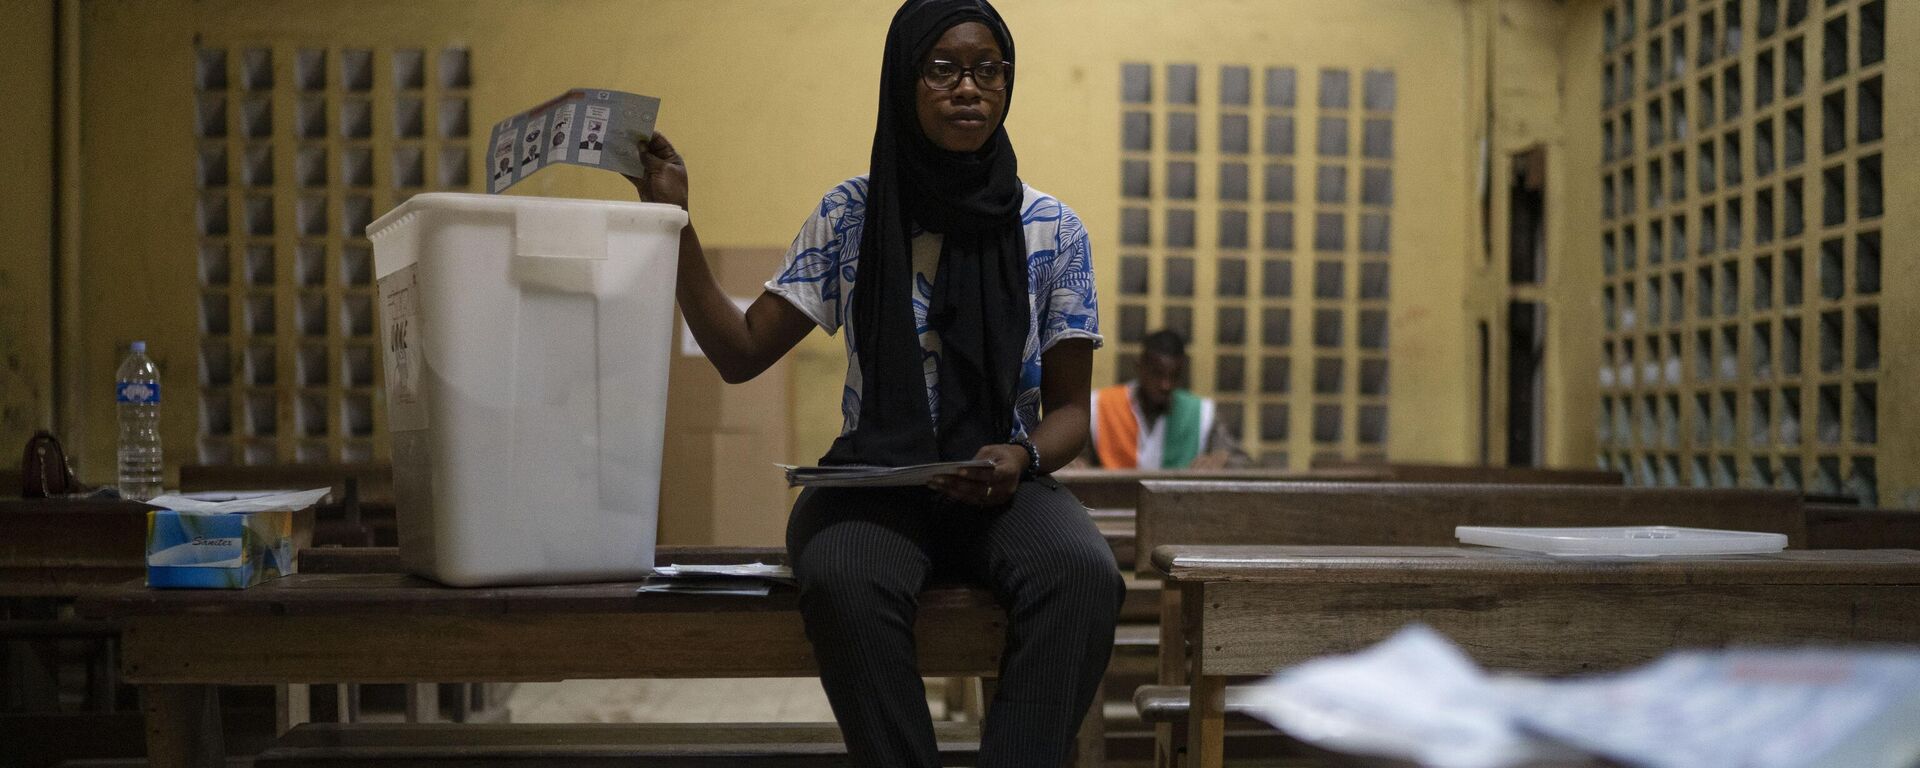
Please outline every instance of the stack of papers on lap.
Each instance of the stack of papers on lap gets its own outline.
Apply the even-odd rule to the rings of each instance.
[[[791,567],[756,563],[746,564],[690,565],[670,565],[657,568],[637,591],[642,592],[718,595],[740,595],[763,596],[770,594],[773,584],[794,585],[795,581]]]
[[[804,467],[778,464],[785,470],[790,486],[825,487],[876,487],[921,486],[936,477],[958,473],[960,469],[993,467],[993,463],[984,459],[923,464],[900,467],[889,467],[858,465]]]

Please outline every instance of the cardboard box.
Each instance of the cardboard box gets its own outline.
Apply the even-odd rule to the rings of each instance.
[[[148,513],[147,560],[147,586],[158,588],[195,588],[240,589],[297,572],[299,551],[312,542],[313,508],[297,510],[222,513],[186,512],[159,508]]]
[[[812,463],[818,452],[796,458],[790,455],[791,416],[788,405],[794,354],[778,362],[750,382],[728,385],[697,349],[677,342],[671,366],[659,519],[661,544],[782,545],[791,498],[776,462]],[[722,288],[736,300],[751,301],[763,292],[765,281],[777,274],[784,257],[784,249],[709,248],[707,254]],[[838,392],[846,363],[837,336],[829,343],[834,352],[832,392]],[[838,428],[838,396],[830,396],[834,427]],[[676,329],[684,329],[686,321],[676,318]]]

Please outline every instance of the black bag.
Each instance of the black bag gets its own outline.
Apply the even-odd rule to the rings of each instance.
[[[22,462],[22,486],[20,491],[22,498],[43,498],[70,495],[81,491],[60,442],[49,432],[43,430],[35,433],[27,442]]]

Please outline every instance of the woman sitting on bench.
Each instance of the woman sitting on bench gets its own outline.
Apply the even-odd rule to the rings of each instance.
[[[722,292],[708,267],[692,224],[682,232],[677,297],[699,346],[730,383],[750,379],[778,360],[817,325],[830,333],[843,329],[849,363],[842,397],[843,431],[821,463],[897,465],[985,458],[994,466],[943,477],[928,488],[807,490],[792,510],[787,536],[804,618],[831,704],[857,766],[936,766],[936,745],[914,650],[915,595],[935,576],[959,577],[994,590],[1010,618],[1000,681],[983,727],[980,766],[1060,766],[1106,668],[1124,585],[1108,547],[1080,503],[1048,475],[1080,453],[1088,436],[1091,354],[1100,341],[1087,234],[1070,208],[1019,180],[1013,148],[1003,125],[1016,74],[1013,36],[985,0],[910,0],[896,13],[886,39],[870,171],[834,187],[809,214],[780,272],[743,315]],[[687,206],[687,166],[664,136],[656,135],[643,154],[649,174],[635,183],[643,200]],[[821,77],[837,77],[836,61],[795,61]]]

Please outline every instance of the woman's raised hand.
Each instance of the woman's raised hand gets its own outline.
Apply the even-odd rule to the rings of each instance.
[[[650,142],[640,148],[640,156],[646,173],[643,178],[626,177],[635,187],[640,199],[645,202],[661,203],[675,205],[684,209],[688,207],[689,189],[687,169],[684,161],[667,138],[659,132],[655,132]]]

